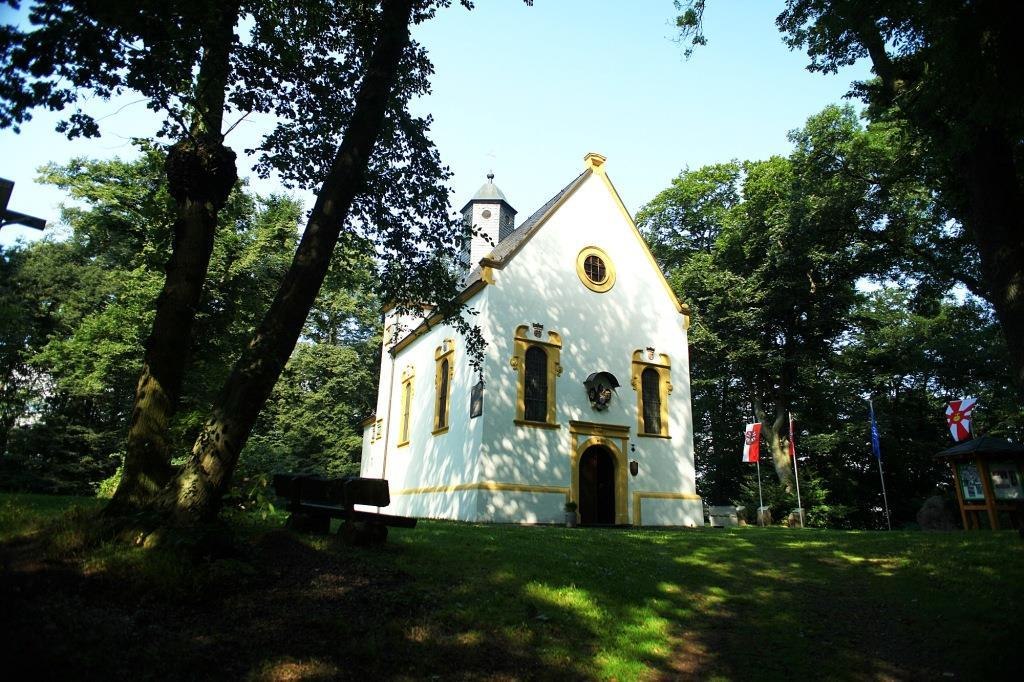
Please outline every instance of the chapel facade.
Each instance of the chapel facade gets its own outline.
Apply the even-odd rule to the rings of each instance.
[[[474,238],[462,256],[467,275],[461,299],[478,312],[471,321],[480,327],[487,345],[481,372],[474,371],[459,333],[432,317],[404,324],[387,311],[376,414],[364,421],[361,476],[389,479],[392,503],[385,511],[402,515],[481,522],[562,522],[564,502],[576,501],[583,524],[703,526],[703,508],[695,488],[687,335],[688,309],[673,294],[606,173],[604,156],[587,154],[584,171],[521,224],[515,225],[516,211],[493,182],[493,174],[463,208],[462,215],[487,237]]]

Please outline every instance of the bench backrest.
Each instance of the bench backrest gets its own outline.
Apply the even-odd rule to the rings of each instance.
[[[357,477],[331,478],[302,474],[275,474],[273,478],[274,489],[277,495],[290,499],[293,503],[306,502],[322,504],[334,504],[349,507],[355,504],[383,507],[390,505],[388,480]]]

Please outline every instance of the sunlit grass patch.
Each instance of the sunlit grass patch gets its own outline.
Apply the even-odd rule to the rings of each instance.
[[[204,540],[161,533],[139,541],[86,542],[88,509],[61,518],[59,505],[11,501],[12,506],[33,518],[66,520],[49,525],[52,546],[65,548],[76,560],[84,579],[112,580],[129,606],[134,594],[189,603],[209,598],[226,600],[188,627],[229,617],[231,610],[260,600],[268,589],[288,595],[226,629],[192,633],[196,642],[213,642],[241,627],[243,638],[270,629],[281,642],[238,676],[260,679],[361,674],[363,678],[638,679],[686,677],[701,679],[880,679],[957,677],[998,678],[1006,657],[1023,633],[1020,615],[1024,607],[1024,543],[1010,533],[932,534],[745,528],[724,530],[608,529],[508,526],[421,521],[414,530],[394,529],[385,546],[362,550],[343,546],[336,536],[298,535],[278,530],[281,519],[231,514],[227,516],[238,555],[206,553]],[[313,626],[312,636],[276,631],[264,621]],[[275,578],[297,553],[299,578]],[[280,553],[266,559],[267,547]]]

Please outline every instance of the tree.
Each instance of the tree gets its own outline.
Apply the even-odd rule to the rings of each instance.
[[[847,314],[856,301],[856,280],[884,269],[883,242],[875,235],[880,223],[893,220],[879,200],[875,167],[884,167],[877,156],[884,143],[877,133],[861,129],[851,109],[828,107],[789,136],[796,148],[788,158],[774,157],[766,161],[724,164],[685,173],[638,214],[638,222],[650,239],[655,252],[694,309],[694,383],[698,404],[708,401],[710,436],[729,448],[734,447],[739,423],[735,409],[722,409],[740,393],[746,397],[745,415],[760,421],[780,481],[790,487],[793,475],[787,452],[788,414],[807,372],[815,373],[847,328]],[[728,421],[715,427],[719,415]]]
[[[0,467],[0,487],[89,494],[121,464],[134,383],[139,371],[138,350],[150,325],[175,212],[163,174],[163,152],[145,145],[141,157],[132,162],[76,160],[65,166],[44,167],[42,178],[69,192],[77,204],[62,208],[64,239],[46,239],[3,252],[4,276],[0,281],[0,311],[5,315],[3,355],[17,364],[15,391],[0,393],[0,408],[11,423],[20,420]],[[284,468],[327,474],[352,473],[357,467],[362,442],[356,425],[371,408],[379,356],[379,326],[375,271],[370,256],[356,251],[337,255],[295,350],[240,459],[240,476],[265,480],[270,472]],[[210,403],[226,377],[237,348],[245,342],[269,302],[295,248],[301,206],[284,197],[257,198],[238,185],[221,213],[206,289],[196,312],[195,358],[184,377],[181,405],[169,428],[173,451],[182,452],[196,438]]]
[[[210,19],[209,12],[185,3],[167,8],[143,6],[136,23],[113,24],[120,33],[114,47],[99,56],[139,67],[142,82],[159,94],[171,117],[187,109],[207,117],[214,107],[203,98],[222,83],[230,83],[231,92],[217,101],[249,110],[272,111],[286,120],[264,140],[261,171],[277,170],[286,180],[306,187],[324,183],[291,269],[248,354],[255,366],[233,372],[222,395],[229,403],[231,443],[215,448],[225,461],[196,463],[171,487],[194,492],[178,496],[178,505],[213,513],[256,416],[294,345],[339,239],[392,258],[395,276],[384,279],[387,297],[411,306],[423,300],[452,315],[461,308],[452,302],[459,276],[446,267],[466,237],[464,228],[447,217],[447,193],[442,184],[449,175],[424,135],[429,122],[411,117],[404,107],[410,97],[424,90],[430,67],[422,50],[408,41],[408,23],[428,19],[442,2],[394,2],[382,4],[309,2],[287,10],[275,4],[245,7],[255,20],[250,42],[239,47],[225,13]],[[169,473],[170,454],[161,444],[172,402],[158,390],[154,397],[141,383],[138,395],[142,410],[132,422],[147,434],[142,447],[131,450],[126,459],[126,477],[117,499],[122,507],[136,507],[154,498]],[[191,82],[192,71],[197,72],[193,99],[166,87],[152,50],[131,47],[146,43],[144,32],[168,18],[209,33],[198,67],[179,69],[174,83]],[[22,48],[27,40],[8,31],[11,77],[15,115],[34,101],[61,104],[66,90],[25,80],[23,72],[66,75],[45,62],[33,72]],[[85,56],[85,85],[100,83],[100,94],[110,94],[125,83],[89,80],[94,74],[91,47],[76,43],[65,16],[56,10],[38,17],[57,26],[49,33],[68,55]],[[171,183],[199,178],[193,164],[169,164]],[[480,346],[480,336],[459,318],[473,345]],[[100,25],[87,5],[79,17]],[[343,129],[346,135],[336,155],[333,141]],[[205,195],[196,208],[217,208]],[[187,248],[188,259],[203,255],[200,248]],[[154,41],[158,53],[174,41]],[[83,62],[70,59],[72,77]],[[121,40],[128,30],[136,30],[135,40]],[[192,483],[209,479],[216,483],[195,488]],[[26,104],[25,91],[40,95]],[[300,107],[315,105],[316,117]],[[358,89],[363,99],[349,97]],[[70,47],[60,41],[71,35]],[[71,123],[83,124],[77,113]]]
[[[3,253],[11,267],[3,281],[12,344],[5,346],[20,363],[17,376],[33,381],[24,388],[29,404],[3,401],[17,420],[31,407],[31,419],[16,431],[11,457],[35,463],[35,469],[72,486],[78,492],[91,492],[90,485],[108,476],[124,454],[123,437],[132,408],[131,398],[140,368],[138,351],[153,320],[153,304],[160,291],[164,258],[170,241],[175,211],[163,173],[164,152],[144,144],[139,158],[132,162],[75,160],[63,167],[49,165],[41,170],[41,179],[67,191],[77,204],[62,208],[63,238],[44,240]],[[286,197],[255,198],[238,186],[221,212],[218,240],[211,259],[210,282],[196,310],[196,358],[183,379],[182,409],[170,425],[168,438],[179,451],[201,426],[201,416],[225,375],[236,346],[245,339],[271,297],[296,242],[300,206]],[[72,456],[97,462],[76,474],[60,474],[57,450]]]
[[[977,249],[980,277],[961,270],[959,280],[992,304],[1004,335],[1019,396],[1024,397],[1024,195],[1024,173],[1020,161],[1024,152],[1024,49],[1016,30],[1024,17],[1022,5],[998,0],[898,2],[878,0],[790,0],[776,21],[790,47],[806,49],[811,60],[809,70],[830,73],[863,57],[870,59],[876,79],[854,84],[853,92],[867,103],[871,120],[894,122],[922,140],[919,148],[931,184],[945,210],[959,223],[952,231],[933,226],[938,242],[955,242],[961,228]],[[681,12],[677,20],[683,39],[697,45],[705,43],[701,23],[705,0],[675,4]]]

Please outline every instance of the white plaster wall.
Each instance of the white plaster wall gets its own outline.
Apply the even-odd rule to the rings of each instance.
[[[679,500],[648,498],[640,499],[642,525],[649,526],[671,526],[704,527],[703,507],[700,500]]]
[[[479,492],[477,521],[486,522],[519,523],[529,524],[536,523],[564,523],[565,516],[564,511],[565,495],[558,493],[546,493],[500,490],[483,490]]]
[[[480,472],[483,479],[507,483],[570,486],[570,419],[628,426],[636,451],[626,457],[639,460],[640,474],[629,478],[629,509],[632,514],[632,492],[639,491],[695,494],[687,341],[682,319],[628,222],[600,177],[593,173],[503,269],[495,271],[496,285],[489,288],[487,384]],[[563,375],[556,380],[556,417],[560,430],[547,430],[514,425],[518,374],[510,365],[515,327],[537,322],[546,327],[561,334]],[[636,394],[630,385],[632,351],[649,346],[671,357],[673,393],[669,397],[670,439],[637,438]],[[616,269],[616,282],[610,291],[598,294],[585,287],[576,273],[576,258],[581,249],[592,245],[606,250]],[[481,514],[495,520],[518,520],[525,515],[547,520],[552,515],[550,495],[541,495],[532,504],[525,495],[503,505],[492,496],[481,496]],[[582,385],[589,372],[610,371],[623,384],[606,412],[592,410]],[[685,525],[700,501],[659,500],[657,505],[645,500],[643,523]]]
[[[387,512],[401,515],[472,520],[476,517],[477,499],[476,490],[458,490],[457,486],[476,483],[477,460],[482,430],[479,419],[469,419],[470,392],[477,379],[471,368],[464,339],[450,325],[441,325],[430,329],[394,357],[385,351],[382,357],[381,381],[378,392],[377,417],[384,419],[385,438],[369,445],[369,428],[364,435],[364,456],[360,475],[387,478],[392,502]],[[435,350],[448,337],[455,342],[455,357],[449,408],[449,431],[433,435],[435,389]],[[413,390],[409,444],[398,447],[401,414],[402,374],[409,365],[414,368]],[[479,310],[486,309],[486,291],[482,291],[469,304]],[[416,490],[424,488],[447,489],[430,491]]]

